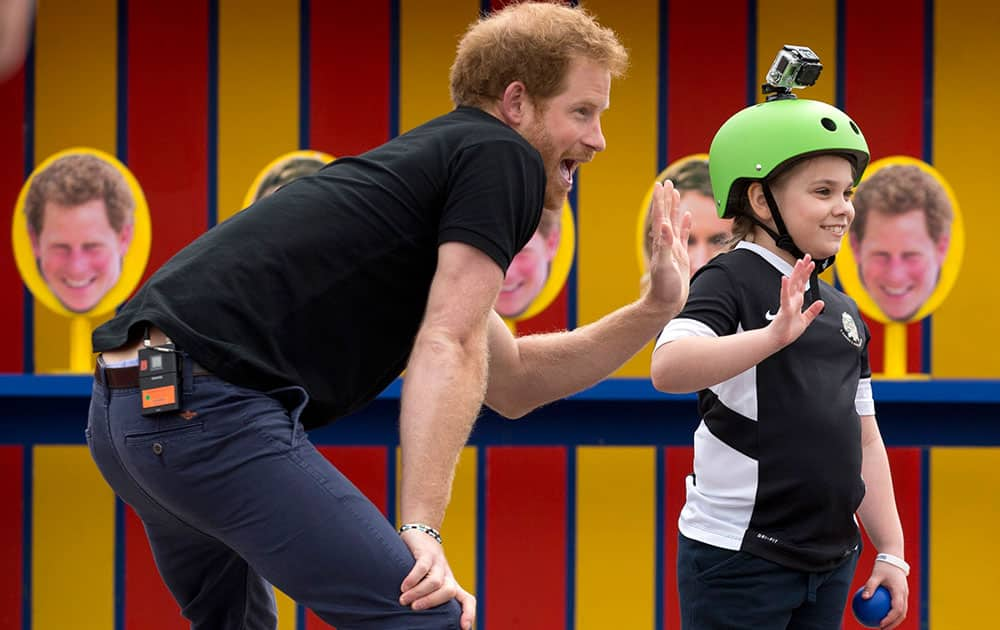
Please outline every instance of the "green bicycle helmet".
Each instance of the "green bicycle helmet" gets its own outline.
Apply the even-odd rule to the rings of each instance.
[[[765,179],[789,160],[830,152],[844,154],[854,161],[855,184],[859,181],[870,160],[867,144],[857,124],[841,110],[822,102],[791,97],[773,100],[748,107],[734,115],[721,126],[711,144],[709,158],[710,177],[718,214],[724,219],[737,215],[746,188],[751,182]]]

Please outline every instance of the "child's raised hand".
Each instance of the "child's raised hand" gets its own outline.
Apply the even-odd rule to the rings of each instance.
[[[768,326],[769,330],[776,336],[780,347],[784,347],[796,340],[824,309],[824,302],[818,299],[803,312],[804,294],[815,264],[807,253],[803,259],[796,261],[790,276],[782,277],[781,282],[780,307],[778,313]]]

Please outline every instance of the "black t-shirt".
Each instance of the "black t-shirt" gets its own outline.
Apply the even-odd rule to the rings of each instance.
[[[695,434],[695,473],[688,483],[687,501],[679,523],[682,534],[723,548],[742,549],[791,568],[813,571],[829,570],[857,548],[860,536],[853,516],[865,493],[861,473],[861,433],[857,402],[860,381],[871,379],[867,350],[869,333],[852,299],[820,279],[820,296],[826,307],[798,339],[745,372],[698,393],[701,422]],[[658,343],[687,336],[724,336],[765,327],[779,310],[781,276],[791,274],[791,265],[759,246],[743,243],[737,249],[714,258],[694,276],[687,306],[667,326]]]
[[[305,426],[315,427],[358,409],[382,391],[404,368],[424,312],[440,243],[458,241],[479,248],[504,269],[533,235],[541,215],[546,177],[540,154],[513,129],[482,110],[462,106],[360,156],[338,159],[315,174],[296,180],[203,234],[162,266],[112,320],[97,329],[93,334],[94,351],[110,350],[140,336],[143,322],[151,322],[207,369],[229,382],[265,391],[288,385],[302,385],[312,398],[303,416]]]

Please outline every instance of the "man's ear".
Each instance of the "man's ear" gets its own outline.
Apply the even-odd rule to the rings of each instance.
[[[513,81],[505,89],[500,102],[499,112],[503,121],[510,126],[516,128],[520,126],[524,119],[526,112],[526,108],[530,106],[530,99],[527,93],[526,87],[522,81]]]
[[[763,191],[763,185],[759,182],[752,182],[747,190],[747,195],[750,206],[752,210],[759,219],[765,222],[771,220],[771,211]]]

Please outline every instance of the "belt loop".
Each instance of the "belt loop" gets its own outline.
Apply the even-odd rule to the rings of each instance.
[[[95,378],[101,386],[104,392],[104,402],[105,406],[110,405],[111,393],[111,389],[108,384],[108,380],[106,372],[106,367],[102,356],[98,355],[96,362],[96,369],[99,374],[95,374]]]

